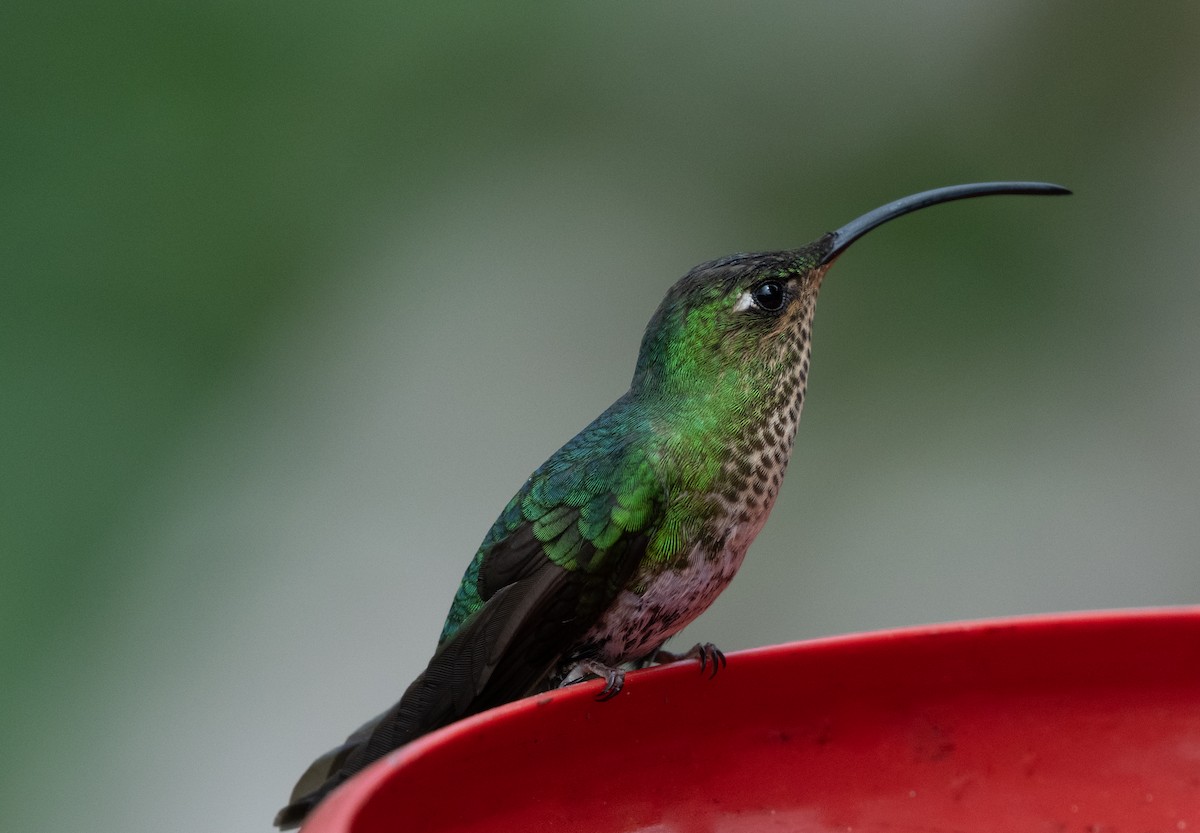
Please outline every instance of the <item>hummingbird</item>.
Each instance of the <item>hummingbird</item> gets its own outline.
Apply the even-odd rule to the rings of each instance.
[[[785,473],[804,402],[811,352],[811,327],[818,293],[827,270],[856,240],[882,224],[919,209],[955,200],[998,194],[1069,195],[1063,186],[1036,182],[993,182],[956,185],[917,193],[886,204],[798,249],[730,255],[695,267],[672,286],[645,329],[630,389],[536,470],[503,509],[470,562],[454,596],[432,659],[391,709],[369,721],[309,766],[274,823],[283,830],[298,826],[328,793],[381,756],[427,733],[465,717],[551,687],[594,676],[605,681],[596,699],[609,699],[621,691],[626,669],[692,657],[711,675],[725,665],[724,653],[708,642],[679,655],[662,650],[665,642],[701,614],[730,583],[773,507]]]

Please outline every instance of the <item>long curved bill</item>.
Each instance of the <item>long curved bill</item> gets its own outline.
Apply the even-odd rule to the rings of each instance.
[[[983,196],[1003,194],[1030,195],[1067,195],[1072,193],[1069,189],[1056,184],[1037,182],[989,182],[957,185],[929,190],[901,198],[871,211],[848,223],[832,233],[833,241],[831,247],[821,260],[821,265],[828,265],[856,240],[876,227],[906,214],[931,206],[951,201]]]

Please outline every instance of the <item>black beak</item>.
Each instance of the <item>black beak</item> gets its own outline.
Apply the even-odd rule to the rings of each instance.
[[[1065,195],[1073,193],[1068,189],[1055,184],[1035,182],[989,182],[955,185],[926,191],[901,198],[860,216],[832,233],[832,245],[821,261],[821,265],[828,265],[856,240],[878,226],[911,212],[937,204],[968,198],[999,194],[1040,195]]]

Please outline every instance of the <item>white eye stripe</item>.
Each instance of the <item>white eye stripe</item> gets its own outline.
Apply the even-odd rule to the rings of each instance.
[[[740,295],[733,308],[733,312],[739,312],[747,310],[756,305],[752,295],[751,291],[747,290]]]

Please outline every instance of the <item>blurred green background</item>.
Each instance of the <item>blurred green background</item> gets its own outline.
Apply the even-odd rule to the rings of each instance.
[[[0,489],[1,806],[6,830],[265,831],[303,765],[395,698],[428,657],[459,574],[493,518],[527,473],[627,387],[641,330],[669,285],[695,263],[735,251],[794,247],[890,199],[929,187],[989,179],[1048,179],[1076,189],[1069,199],[998,198],[935,208],[875,231],[836,266],[822,294],[808,404],[785,490],[736,583],[686,635],[735,649],[832,633],[932,621],[1081,608],[1192,603],[1200,600],[1200,6],[1033,2],[529,4],[239,2],[51,4],[18,1],[0,10]]]

